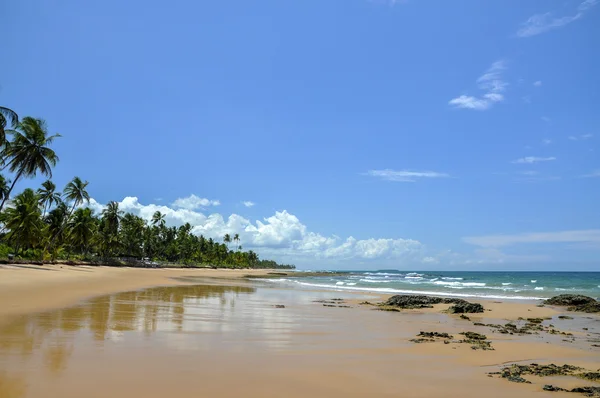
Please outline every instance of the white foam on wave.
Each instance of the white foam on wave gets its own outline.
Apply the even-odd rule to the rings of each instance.
[[[532,280],[529,282],[533,283],[537,283],[537,280]]]
[[[454,286],[467,287],[485,287],[487,283],[473,282],[465,282],[451,281],[453,282],[445,281],[435,281],[434,284],[439,285],[454,287]]]
[[[463,280],[463,278],[457,277],[442,277],[443,280]]]
[[[502,283],[503,286],[508,286],[512,284],[513,283]]]
[[[343,282],[339,281],[341,282],[336,282],[336,285],[344,285],[344,282]]]
[[[377,288],[333,285],[315,283],[311,283],[294,280],[293,283],[303,286],[310,287],[314,287],[330,289],[341,291],[342,290],[361,291],[365,292],[399,294],[421,294],[437,296],[447,296],[454,297],[499,299],[518,300],[542,300],[546,298],[523,296],[509,296],[501,295],[479,294],[462,293],[429,291],[411,290],[388,288]]]
[[[370,279],[360,279],[360,282],[371,283],[389,283],[393,281],[388,280],[384,280]]]
[[[534,290],[544,290],[544,287],[535,287]]]

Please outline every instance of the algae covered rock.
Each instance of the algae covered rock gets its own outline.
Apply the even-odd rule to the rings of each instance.
[[[460,314],[469,313],[483,313],[484,309],[482,305],[478,303],[470,303],[465,301],[461,302],[455,304],[450,307],[448,311],[451,313],[462,313]]]
[[[546,304],[561,306],[567,306],[568,310],[575,311],[583,312],[592,313],[600,312],[600,302],[595,299],[594,298],[582,295],[567,294],[563,294],[551,298],[545,301]]]
[[[454,304],[450,307],[449,312],[454,313],[479,313],[484,311],[483,307],[479,304],[474,303],[470,303],[462,299],[456,298],[446,298],[422,295],[396,295],[391,297],[381,305],[387,307],[397,307],[406,309],[410,309],[433,308],[433,305],[440,304]]]

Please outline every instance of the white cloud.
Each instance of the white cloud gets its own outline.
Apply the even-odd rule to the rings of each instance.
[[[251,201],[243,201],[242,204],[246,207],[251,207],[255,206],[255,203]]]
[[[201,198],[193,194],[189,196],[184,198],[179,198],[175,200],[172,204],[172,206],[179,208],[191,210],[195,210],[203,208],[210,206],[219,206],[220,202],[217,200],[210,200],[205,198]]]
[[[553,141],[550,139],[543,139],[542,142],[545,145],[550,145]]]
[[[538,87],[542,86],[542,81],[538,81],[540,80],[536,81],[532,84],[536,87]]]
[[[543,116],[542,115],[541,120],[547,123],[551,123],[551,119],[549,117]]]
[[[570,140],[576,141],[581,140],[588,140],[592,138],[593,138],[593,134],[591,134],[587,133],[589,134],[585,134],[577,136],[572,136],[574,135],[568,136],[569,141]]]
[[[422,258],[421,262],[425,264],[438,264],[439,262],[439,260],[438,259],[434,257],[429,256],[427,257]]]
[[[351,237],[344,240],[337,236],[325,236],[311,231],[294,215],[284,210],[264,219],[253,222],[237,214],[232,214],[227,218],[217,213],[208,216],[200,212],[184,208],[175,209],[167,206],[152,204],[144,205],[135,197],[126,197],[118,204],[121,210],[135,214],[149,222],[156,210],[164,214],[167,226],[179,226],[190,222],[194,234],[221,241],[225,234],[239,234],[243,248],[255,250],[264,257],[280,260],[284,259],[294,262],[300,259],[308,261],[317,259],[340,260],[378,260],[389,259],[397,261],[422,255],[423,245],[418,241],[410,239],[358,239]],[[89,206],[98,214],[106,207],[91,198]]]
[[[481,76],[477,80],[478,88],[485,92],[480,97],[461,95],[449,101],[450,105],[458,108],[478,110],[484,110],[488,109],[495,103],[504,101],[504,97],[503,93],[508,85],[503,79],[502,74],[506,68],[504,60],[500,60],[493,63],[491,67]]]
[[[587,11],[598,3],[598,0],[586,0],[579,4],[579,5],[572,15],[568,15],[559,17],[555,17],[549,12],[533,15],[525,22],[521,24],[521,28],[516,33],[517,36],[523,38],[534,36],[548,31],[562,27],[571,23],[581,18]]]
[[[528,233],[511,235],[495,235],[471,237],[464,237],[462,240],[467,243],[482,247],[491,248],[505,247],[517,244],[530,243],[536,244],[553,243],[600,243],[600,229],[593,230],[575,230],[569,231],[547,232]]]
[[[382,170],[371,170],[363,174],[367,175],[380,178],[384,180],[398,182],[414,182],[420,178],[449,178],[449,174],[430,171],[420,171],[398,170],[384,169]]]
[[[600,178],[600,170],[595,170],[590,173],[590,174],[583,175],[580,177],[585,178]]]
[[[529,156],[512,161],[512,163],[517,164],[532,164],[540,162],[553,161],[557,159],[554,157],[541,157]]]

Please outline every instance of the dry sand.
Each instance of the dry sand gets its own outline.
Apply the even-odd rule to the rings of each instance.
[[[541,391],[544,379],[525,385],[487,376],[488,372],[496,371],[506,362],[568,363],[595,370],[600,367],[600,351],[588,342],[589,336],[600,337],[600,322],[598,316],[576,315],[573,321],[558,320],[561,309],[537,306],[533,303],[482,302],[489,311],[482,314],[470,314],[471,321],[441,313],[446,306],[437,306],[432,309],[391,312],[374,311],[373,307],[357,305],[362,296],[344,293],[345,304],[353,308],[327,307],[313,301],[338,297],[343,293],[276,288],[267,282],[244,282],[239,279],[249,271],[47,266],[0,268],[0,398],[51,397],[137,397],[156,398],[171,395],[179,397],[215,396],[220,397],[417,397],[578,397],[574,394]],[[557,329],[575,333],[575,339],[561,335],[503,335],[472,322],[505,324],[518,318],[551,317]],[[451,333],[459,340],[459,332],[472,331],[487,334],[495,351],[472,350],[469,344],[435,342],[416,344],[410,342],[421,330]],[[551,380],[569,387],[595,384],[578,380]],[[191,286],[190,281],[209,281],[211,286]],[[79,303],[83,299],[111,294]]]

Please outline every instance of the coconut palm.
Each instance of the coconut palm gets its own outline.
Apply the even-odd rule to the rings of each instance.
[[[67,218],[68,212],[68,208],[66,204],[62,200],[55,208],[48,212],[47,216],[45,218],[45,222],[47,226],[48,235],[57,241],[59,244],[52,248],[51,253],[52,261],[56,257],[57,251],[60,246],[60,243],[65,241],[64,230]]]
[[[8,195],[9,185],[10,181],[6,179],[3,175],[0,175],[0,200],[2,200]]]
[[[117,235],[119,228],[119,224],[121,219],[124,212],[120,210],[118,202],[110,201],[107,206],[102,212],[102,219],[105,224],[106,229],[109,234]]]
[[[47,210],[54,205],[58,205],[62,202],[60,193],[56,192],[56,186],[50,179],[42,183],[42,188],[37,189],[37,193],[39,197],[40,205],[44,208],[43,215],[45,217]]]
[[[223,239],[224,243],[228,244],[227,245],[228,250],[229,248],[229,243],[233,242],[232,241],[230,234],[225,234]]]
[[[240,239],[239,234],[236,233],[233,238],[233,242],[234,240],[238,246],[238,250],[241,250],[241,246],[239,246]]]
[[[41,217],[41,211],[38,202],[38,197],[34,191],[28,188],[14,198],[12,206],[8,207],[0,216],[1,221],[3,222],[8,232],[5,238],[8,243],[12,245],[17,253],[22,249],[33,249],[40,246],[43,238],[44,228],[44,224]]]
[[[0,146],[5,144],[6,138],[6,128],[9,124],[14,129],[18,124],[19,120],[17,113],[10,109],[5,107],[0,106]]]
[[[161,211],[157,211],[153,214],[152,219],[152,225],[164,227],[165,225],[165,215],[160,212]]]
[[[89,183],[88,181],[82,181],[79,177],[75,176],[73,180],[66,185],[64,191],[63,195],[67,202],[70,202],[72,206],[70,214],[73,212],[76,207],[84,203],[89,203],[90,199],[90,196],[86,189]]]
[[[22,177],[34,178],[39,171],[44,176],[52,177],[52,167],[55,166],[59,159],[56,153],[48,147],[56,138],[60,137],[59,133],[48,137],[47,127],[44,120],[30,117],[26,117],[17,125],[16,130],[11,131],[14,137],[11,143],[5,146],[1,154],[6,163],[5,167],[8,167],[10,172],[15,173],[14,178],[6,196],[2,200],[0,204],[0,212],[4,207],[5,203],[13,189],[17,181]]]
[[[74,211],[72,218],[68,222],[69,231],[68,236],[70,243],[82,253],[87,255],[89,252],[89,248],[92,242],[92,240],[96,231],[97,222],[93,215],[93,211],[89,208],[80,208]]]

